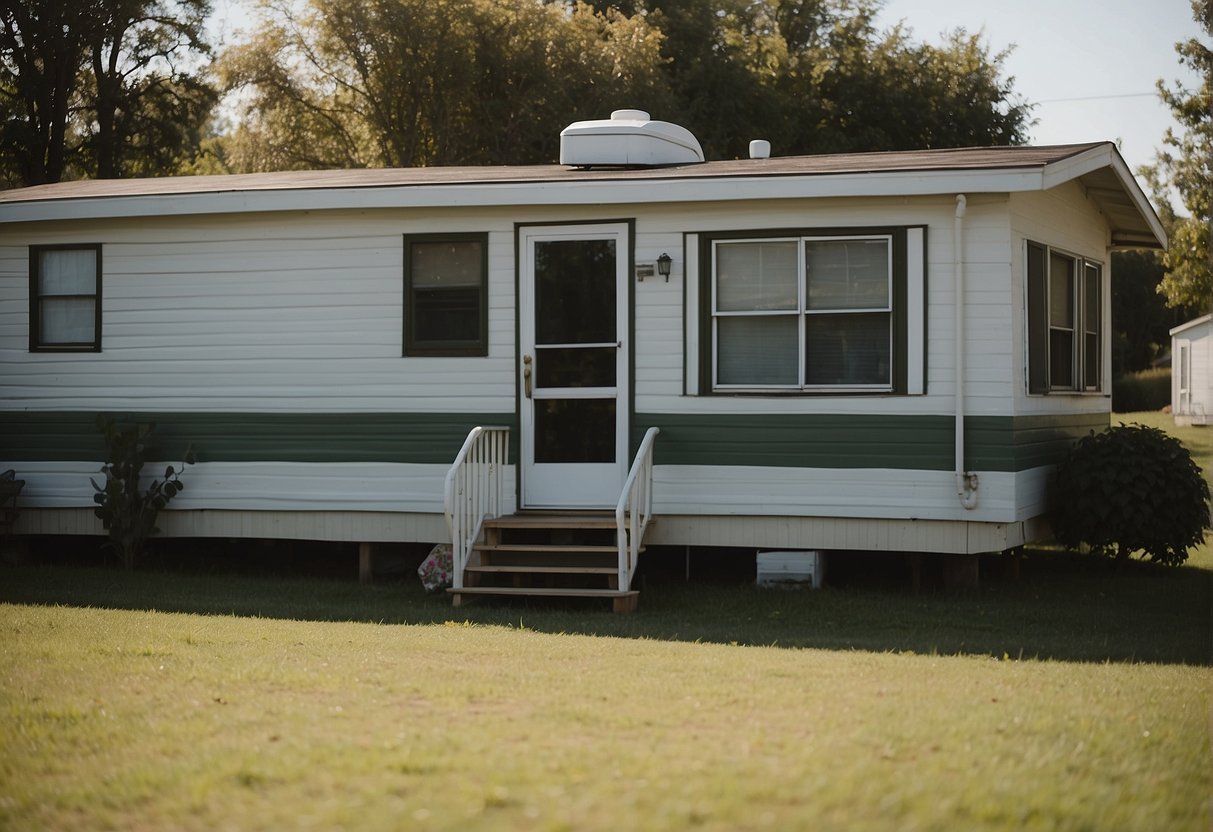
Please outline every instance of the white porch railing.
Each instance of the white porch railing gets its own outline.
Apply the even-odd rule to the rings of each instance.
[[[659,431],[658,427],[650,427],[646,432],[633,462],[615,510],[618,547],[618,589],[623,590],[630,589],[631,581],[638,564],[639,550],[645,530],[652,516],[652,483],[653,449]]]
[[[444,486],[444,510],[452,542],[453,588],[462,589],[464,572],[474,545],[479,537],[484,519],[501,516],[504,502],[504,470],[508,456],[509,427],[496,426],[476,426],[469,434],[446,476]]]

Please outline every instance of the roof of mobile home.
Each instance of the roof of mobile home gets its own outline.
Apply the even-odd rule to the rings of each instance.
[[[554,165],[522,166],[436,167],[302,171],[206,176],[71,181],[0,192],[0,222],[355,208],[662,203],[817,197],[866,197],[1043,191],[1076,180],[1109,221],[1113,246],[1161,248],[1167,241],[1159,219],[1113,143],[1107,142],[1065,145],[944,149],[748,159],[652,168],[580,168]]]

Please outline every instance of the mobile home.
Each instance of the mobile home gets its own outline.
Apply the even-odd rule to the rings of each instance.
[[[1110,410],[1110,251],[1165,244],[1159,220],[1113,144],[960,149],[793,157],[756,158],[703,162],[693,137],[635,110],[566,130],[564,165],[328,171],[60,183],[0,193],[0,464],[25,480],[18,534],[97,534],[90,484],[104,457],[96,413],[154,421],[170,461],[191,442],[199,460],[161,524],[165,535],[434,542],[478,536],[485,517],[618,510],[617,531],[652,544],[973,554],[1005,550],[1045,535],[1047,474],[1076,437],[1108,425]],[[637,544],[610,585],[628,591]]]

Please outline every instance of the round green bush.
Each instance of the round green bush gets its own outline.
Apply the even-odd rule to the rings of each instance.
[[[1209,503],[1210,491],[1202,473],[1180,441],[1158,429],[1137,424],[1121,425],[1080,439],[1059,468],[1054,479],[1054,531],[1059,542],[1073,550],[1085,543],[1093,552],[1121,560],[1137,552],[1149,560],[1168,565],[1181,565],[1187,558],[1189,549],[1200,544],[1210,523]]]

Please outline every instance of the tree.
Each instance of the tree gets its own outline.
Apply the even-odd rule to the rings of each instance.
[[[1188,90],[1177,84],[1171,88],[1160,80],[1158,86],[1161,97],[1170,107],[1175,118],[1185,129],[1180,137],[1168,128],[1163,140],[1168,149],[1159,154],[1155,172],[1155,193],[1163,207],[1163,218],[1169,226],[1169,245],[1162,258],[1168,271],[1159,288],[1171,306],[1185,306],[1207,309],[1213,308],[1213,247],[1210,243],[1210,230],[1213,225],[1213,50],[1195,37],[1175,45],[1180,61],[1198,74],[1200,81],[1198,89]],[[1192,0],[1193,13],[1205,36],[1213,38],[1213,0]],[[1159,184],[1170,185],[1179,193],[1188,216],[1176,216],[1167,203],[1166,192]]]
[[[171,173],[195,144],[217,98],[215,89],[204,79],[199,63],[211,53],[202,35],[210,0],[98,0],[94,2],[49,3],[44,0],[10,0],[0,7],[0,173],[9,185],[33,185],[81,176],[112,177]]]
[[[1112,366],[1113,378],[1146,369],[1170,347],[1169,329],[1193,316],[1186,308],[1169,308],[1158,288],[1165,275],[1163,263],[1154,251],[1113,251],[1111,286]]]
[[[742,157],[751,138],[769,138],[781,154],[1018,143],[1024,140],[1030,112],[1001,72],[1004,53],[992,55],[980,37],[957,32],[938,45],[918,44],[900,26],[884,34],[875,30],[876,0],[546,0],[265,0],[262,22],[250,41],[227,52],[222,61],[225,87],[240,96],[239,124],[213,156],[233,171],[350,166],[531,163],[555,161],[557,132],[574,119],[601,118],[618,107],[637,107],[686,126],[698,137],[708,158]]]
[[[497,164],[555,160],[553,138],[571,119],[596,117],[629,104],[660,109],[669,96],[657,67],[659,35],[642,17],[628,18],[613,10],[599,14],[583,4],[567,10],[526,0],[310,0],[301,8],[287,0],[272,0],[263,9],[263,20],[251,41],[226,53],[221,67],[227,89],[241,91],[240,126],[231,136],[226,159],[233,170],[457,164]]]

